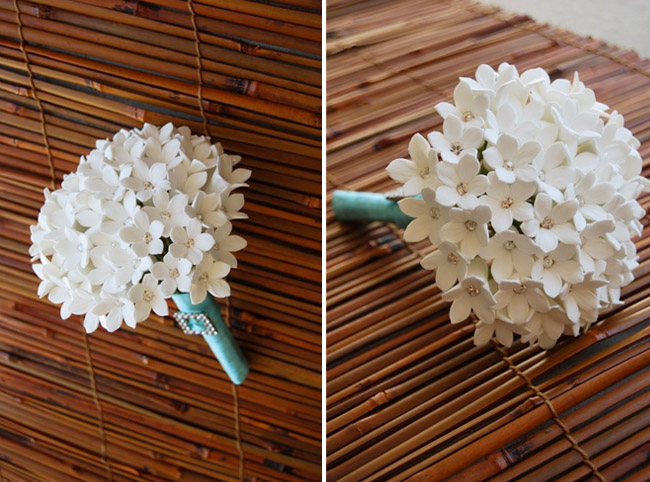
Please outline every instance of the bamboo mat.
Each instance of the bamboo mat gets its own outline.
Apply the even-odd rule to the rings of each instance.
[[[379,223],[360,226],[336,222],[328,203],[327,220],[327,474],[330,481],[505,481],[650,480],[650,371],[650,255],[646,218],[644,237],[637,242],[640,258],[635,281],[623,291],[624,306],[606,314],[585,336],[565,340],[549,352],[519,344],[505,350],[492,345],[480,348],[472,346],[472,324],[451,325],[432,274],[418,266],[419,258],[434,248],[425,244],[406,244],[396,227]],[[328,195],[336,188],[384,192],[396,187],[383,170],[390,160],[405,156],[411,134],[441,129],[441,120],[433,108],[437,102],[450,100],[459,76],[472,76],[478,64],[513,63],[522,71],[540,65],[554,77],[571,78],[576,69],[587,86],[594,89],[599,100],[624,113],[627,125],[640,140],[643,159],[650,159],[650,63],[629,52],[497,10],[464,1],[400,0],[328,1],[327,49]]]
[[[300,481],[321,479],[321,4],[315,0],[284,0],[270,4],[249,0],[147,0],[42,0],[38,2],[0,0],[0,478],[3,482],[184,481]],[[202,80],[203,107],[213,140],[222,142],[225,151],[243,156],[242,166],[253,170],[244,210],[251,219],[234,222],[234,230],[248,239],[248,247],[236,255],[241,265],[228,277],[234,292],[225,315],[252,366],[249,378],[235,391],[202,338],[185,335],[168,320],[153,316],[134,331],[125,327],[111,334],[101,330],[85,337],[79,317],[61,321],[57,308],[36,296],[37,280],[31,270],[28,253],[29,232],[43,200],[42,189],[77,167],[79,157],[121,128],[141,127],[143,123],[189,125],[196,134],[204,133],[198,99],[198,77]],[[54,165],[48,164],[48,144]],[[41,119],[48,141],[43,140]]]

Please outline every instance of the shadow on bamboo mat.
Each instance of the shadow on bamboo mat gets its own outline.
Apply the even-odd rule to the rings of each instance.
[[[432,246],[406,244],[396,227],[379,223],[360,226],[336,222],[328,203],[327,246],[327,476],[330,481],[438,481],[650,480],[650,391],[650,252],[645,218],[643,237],[636,242],[640,260],[635,281],[622,291],[623,306],[602,315],[598,323],[584,336],[564,340],[550,352],[518,343],[508,349],[473,346],[471,324],[452,325],[431,273],[419,268],[419,258],[432,250]],[[391,159],[405,156],[408,140],[413,133],[440,130],[441,121],[433,106],[450,99],[459,76],[472,76],[478,64],[514,63],[520,71],[541,65],[554,78],[571,78],[575,70],[601,101],[625,115],[626,125],[642,143],[640,153],[645,160],[650,155],[650,63],[635,54],[513,15],[466,1],[432,1],[428,0],[351,2],[328,1],[328,179],[328,195],[335,189],[383,192],[396,188],[383,169]],[[642,175],[648,176],[649,161],[645,161]],[[646,210],[650,203],[647,197],[639,200]]]

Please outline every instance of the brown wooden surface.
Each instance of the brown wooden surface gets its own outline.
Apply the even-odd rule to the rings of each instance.
[[[112,475],[114,481],[231,481],[240,480],[234,397],[228,380],[201,337],[183,335],[170,321],[153,317],[133,331],[125,327],[112,335],[100,329],[85,339],[79,317],[61,321],[56,307],[36,297],[37,279],[31,270],[28,253],[29,232],[43,200],[42,189],[51,182],[37,104],[32,95],[20,46],[14,0],[0,0],[0,481],[105,481]],[[251,374],[237,392],[241,445],[244,455],[244,480],[297,482],[321,478],[321,94],[321,3],[314,0],[289,0],[277,2],[203,0],[193,2],[201,44],[204,106],[214,141],[221,141],[226,151],[243,155],[242,166],[253,170],[244,210],[251,219],[234,223],[234,231],[248,239],[248,247],[237,255],[240,265],[229,277],[233,292],[230,314],[234,332],[251,364]],[[189,125],[195,133],[203,134],[197,99],[197,64],[194,32],[186,0],[45,0],[38,2],[19,1],[26,49],[45,116],[57,180],[76,167],[80,156],[92,149],[95,139],[109,137],[120,128],[142,127],[142,123]],[[90,351],[100,412],[95,398],[86,348]],[[106,462],[102,456],[102,438],[106,446]]]
[[[563,341],[550,352],[518,344],[504,351],[493,346],[472,347],[470,322],[452,326],[432,273],[418,266],[421,255],[435,249],[428,244],[407,245],[396,227],[379,223],[360,226],[336,222],[328,203],[327,246],[327,443],[328,481],[437,481],[650,480],[649,452],[650,446],[649,375],[650,351],[650,263],[647,237],[637,241],[640,262],[635,281],[623,291],[624,306],[604,315],[587,335]],[[626,124],[641,141],[641,155],[648,160],[650,149],[650,63],[628,52],[588,39],[465,1],[398,0],[328,1],[327,49],[328,195],[336,188],[383,193],[396,187],[383,170],[390,160],[407,155],[408,140],[415,133],[441,129],[441,120],[433,108],[437,102],[450,100],[459,76],[472,76],[480,62],[497,67],[503,60],[516,65],[520,71],[541,65],[555,78],[571,78],[575,70],[601,101],[625,115]],[[647,198],[639,200],[647,210]]]

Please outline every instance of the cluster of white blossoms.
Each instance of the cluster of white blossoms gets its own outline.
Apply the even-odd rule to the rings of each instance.
[[[640,176],[643,162],[637,150],[639,142],[623,124],[623,116],[596,101],[595,94],[577,79],[551,81],[544,69],[531,69],[519,75],[515,67],[504,63],[495,71],[485,64],[477,68],[475,79],[462,77],[454,93],[455,104],[441,103],[435,107],[444,120],[442,132],[431,132],[426,139],[417,133],[409,144],[410,159],[396,159],[386,168],[392,179],[403,184],[402,211],[415,219],[406,227],[404,238],[412,243],[427,238],[439,248],[420,262],[424,268],[437,270],[436,279],[445,300],[451,301],[450,317],[453,324],[465,320],[472,310],[478,319],[474,337],[476,345],[486,344],[494,335],[503,345],[510,346],[516,333],[525,341],[550,349],[562,334],[577,335],[596,321],[600,310],[619,304],[621,288],[634,280],[632,271],[638,264],[633,237],[641,235],[644,210],[636,200],[640,193],[650,191],[650,181]]]
[[[100,324],[109,331],[118,329],[123,321],[131,327],[146,319],[152,311],[162,316],[169,314],[166,299],[176,292],[190,293],[192,303],[203,302],[208,292],[217,297],[230,296],[230,288],[224,278],[238,265],[232,252],[245,248],[246,240],[231,234],[231,220],[248,217],[241,211],[244,204],[244,195],[232,191],[244,186],[251,173],[245,169],[233,169],[241,157],[226,154],[220,144],[212,144],[205,137],[193,135],[188,127],[176,128],[169,123],[160,128],[146,123],[142,129],[122,130],[111,139],[97,141],[96,148],[82,158],[76,172],[65,175],[60,189],[51,192],[45,188],[45,202],[40,211],[37,224],[31,228],[33,269],[41,280],[37,294],[61,305],[61,315],[64,320],[72,314],[85,315],[84,327],[90,333]]]

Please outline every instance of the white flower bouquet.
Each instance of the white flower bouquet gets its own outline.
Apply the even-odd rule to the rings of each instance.
[[[632,270],[638,265],[633,237],[641,235],[644,210],[636,200],[640,193],[650,191],[650,182],[641,176],[642,164],[638,141],[623,124],[623,116],[597,101],[593,91],[585,87],[576,74],[573,81],[562,79],[551,82],[544,69],[531,69],[519,75],[514,66],[503,63],[497,71],[484,64],[477,69],[475,78],[461,78],[454,92],[454,104],[440,103],[435,107],[444,120],[442,132],[432,132],[426,138],[416,133],[409,145],[410,159],[395,159],[386,168],[391,178],[401,184],[400,213],[395,213],[395,202],[379,194],[335,191],[334,208],[339,220],[392,220],[405,227],[404,238],[411,243],[427,239],[439,248],[420,261],[424,269],[436,269],[436,280],[445,300],[451,301],[450,322],[459,323],[474,313],[478,320],[474,336],[476,345],[486,344],[494,335],[503,345],[510,346],[516,333],[526,342],[538,342],[543,349],[551,348],[563,333],[576,336],[596,321],[600,311],[620,303],[620,289],[634,280]]]
[[[189,332],[203,334],[224,367],[234,381],[241,383],[248,370],[248,365],[223,321],[211,295],[221,299],[230,295],[230,289],[225,277],[238,264],[232,253],[246,247],[246,240],[231,234],[231,220],[248,217],[240,211],[245,203],[243,195],[232,191],[245,186],[251,171],[234,167],[241,158],[224,153],[220,144],[212,144],[205,137],[193,135],[187,127],[176,128],[170,123],[160,128],[146,123],[142,129],[121,130],[110,140],[98,140],[95,149],[82,159],[76,172],[65,175],[60,189],[53,191],[45,190],[45,202],[40,211],[37,224],[31,228],[33,269],[41,280],[37,294],[61,306],[61,315],[64,320],[72,314],[83,315],[85,331],[92,332],[100,325],[110,332],[126,323],[130,328],[147,319],[152,311],[161,316],[169,315],[166,299],[172,297],[182,312],[205,315],[180,318],[181,325]]]

